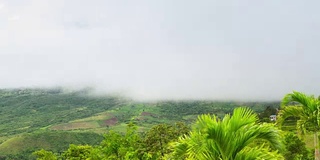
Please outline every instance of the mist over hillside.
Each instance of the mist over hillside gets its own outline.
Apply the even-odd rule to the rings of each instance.
[[[251,158],[256,159],[320,159],[318,150],[319,114],[320,86],[320,69],[319,64],[320,52],[320,1],[282,0],[251,1],[245,0],[222,1],[218,0],[163,0],[159,1],[141,0],[137,1],[105,0],[26,0],[20,1],[0,0],[0,159],[19,159],[23,160],[48,159],[225,159]],[[300,134],[311,130],[314,135],[306,132],[302,140]]]
[[[314,27],[320,24],[320,14],[318,10],[319,2],[315,1],[305,2],[294,0],[289,3],[277,1],[268,1],[263,3],[236,1],[232,2],[222,1],[209,1],[195,2],[191,0],[173,2],[168,0],[151,2],[146,0],[127,2],[98,0],[91,2],[80,0],[57,0],[53,1],[45,0],[27,0],[23,2],[4,0],[0,3],[0,88],[35,87],[50,87],[59,86],[75,88],[80,88],[88,86],[93,87],[101,93],[121,93],[137,99],[152,100],[165,99],[264,100],[280,100],[284,94],[295,90],[316,94],[320,92],[318,86],[320,77],[318,65],[319,53],[319,27]]]

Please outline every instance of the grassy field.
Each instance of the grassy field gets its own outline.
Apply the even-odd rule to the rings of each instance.
[[[21,156],[27,159],[32,159],[32,157],[29,157],[34,150],[44,149],[56,152],[59,152],[65,150],[69,147],[69,144],[84,144],[95,145],[99,144],[102,140],[103,136],[99,134],[91,132],[76,132],[54,131],[46,131],[44,132],[40,132],[29,134],[25,134],[11,138],[0,145],[0,155],[14,155],[17,157]]]

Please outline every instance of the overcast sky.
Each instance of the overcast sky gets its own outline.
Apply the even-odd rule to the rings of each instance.
[[[232,0],[228,1],[214,0],[89,0],[0,0],[0,88],[68,86],[76,87],[93,86],[104,92],[118,92],[125,93],[136,98],[149,99],[222,99],[253,100],[279,100],[287,93],[296,90],[316,95],[320,94],[320,25],[320,1],[316,0],[263,0],[259,1],[249,0]]]

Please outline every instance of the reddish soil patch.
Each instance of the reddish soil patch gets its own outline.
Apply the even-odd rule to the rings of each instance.
[[[146,119],[142,117],[138,117],[136,118],[135,119],[135,120],[140,121],[142,121]]]
[[[107,126],[111,126],[116,125],[118,121],[116,117],[115,117],[108,119],[104,121]]]
[[[141,116],[150,116],[155,118],[159,118],[160,117],[155,114],[148,112],[143,112],[142,111]]]
[[[148,112],[143,112],[142,111],[141,116],[149,116],[154,115],[152,113]]]

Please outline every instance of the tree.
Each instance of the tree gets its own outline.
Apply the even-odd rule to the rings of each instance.
[[[258,124],[258,117],[250,108],[235,108],[232,117],[229,113],[221,120],[215,116],[207,115],[203,115],[199,116],[197,121],[189,135],[181,136],[178,141],[171,144],[174,150],[172,157],[176,159],[195,159],[202,160],[206,159],[221,160],[219,159],[232,160],[277,159],[284,159],[278,152],[283,150],[284,146],[282,142],[282,138],[279,130],[272,124],[262,123],[264,124]]]
[[[160,124],[152,127],[146,134],[144,140],[144,147],[147,153],[153,158],[158,159],[159,157],[163,157],[171,151],[168,149],[168,145],[170,141],[175,141],[179,138],[178,137],[188,133],[189,129],[185,124],[181,122],[178,122],[173,125],[165,124]]]
[[[138,135],[137,131],[137,127],[133,123],[129,123],[127,127],[127,130],[125,135],[123,135],[117,132],[111,130],[106,135],[105,133],[105,138],[101,143],[99,147],[100,152],[99,154],[106,159],[131,159],[129,160],[139,159],[138,154],[138,150],[140,149],[141,143],[141,137]]]
[[[261,113],[259,113],[259,118],[261,122],[271,122],[270,117],[272,115],[276,115],[277,111],[277,109],[271,106],[267,106],[265,110]]]
[[[278,124],[283,124],[285,120],[292,117],[296,117],[300,119],[297,122],[297,129],[303,134],[307,131],[312,131],[314,134],[315,159],[319,159],[319,153],[318,134],[319,128],[320,130],[319,123],[320,118],[319,113],[319,107],[320,103],[319,99],[314,97],[313,95],[309,96],[303,93],[299,92],[293,91],[293,93],[286,94],[281,103],[281,109],[279,113]]]
[[[91,152],[93,149],[93,147],[88,145],[77,145],[79,146],[72,144],[70,144],[70,146],[67,151],[64,152],[62,156],[66,159],[71,160],[83,160],[89,158],[91,154]]]
[[[44,150],[45,149],[41,149],[41,150],[33,152],[34,153],[31,153],[37,157],[37,160],[57,160],[57,156],[56,155],[55,156],[53,152]]]
[[[301,140],[300,141],[299,137],[294,134],[290,132],[286,134],[285,133],[285,138],[284,142],[286,147],[286,151],[284,154],[285,159],[290,160],[296,160],[301,159],[303,158],[305,160],[310,160],[314,159],[313,154],[306,148],[306,144]]]

